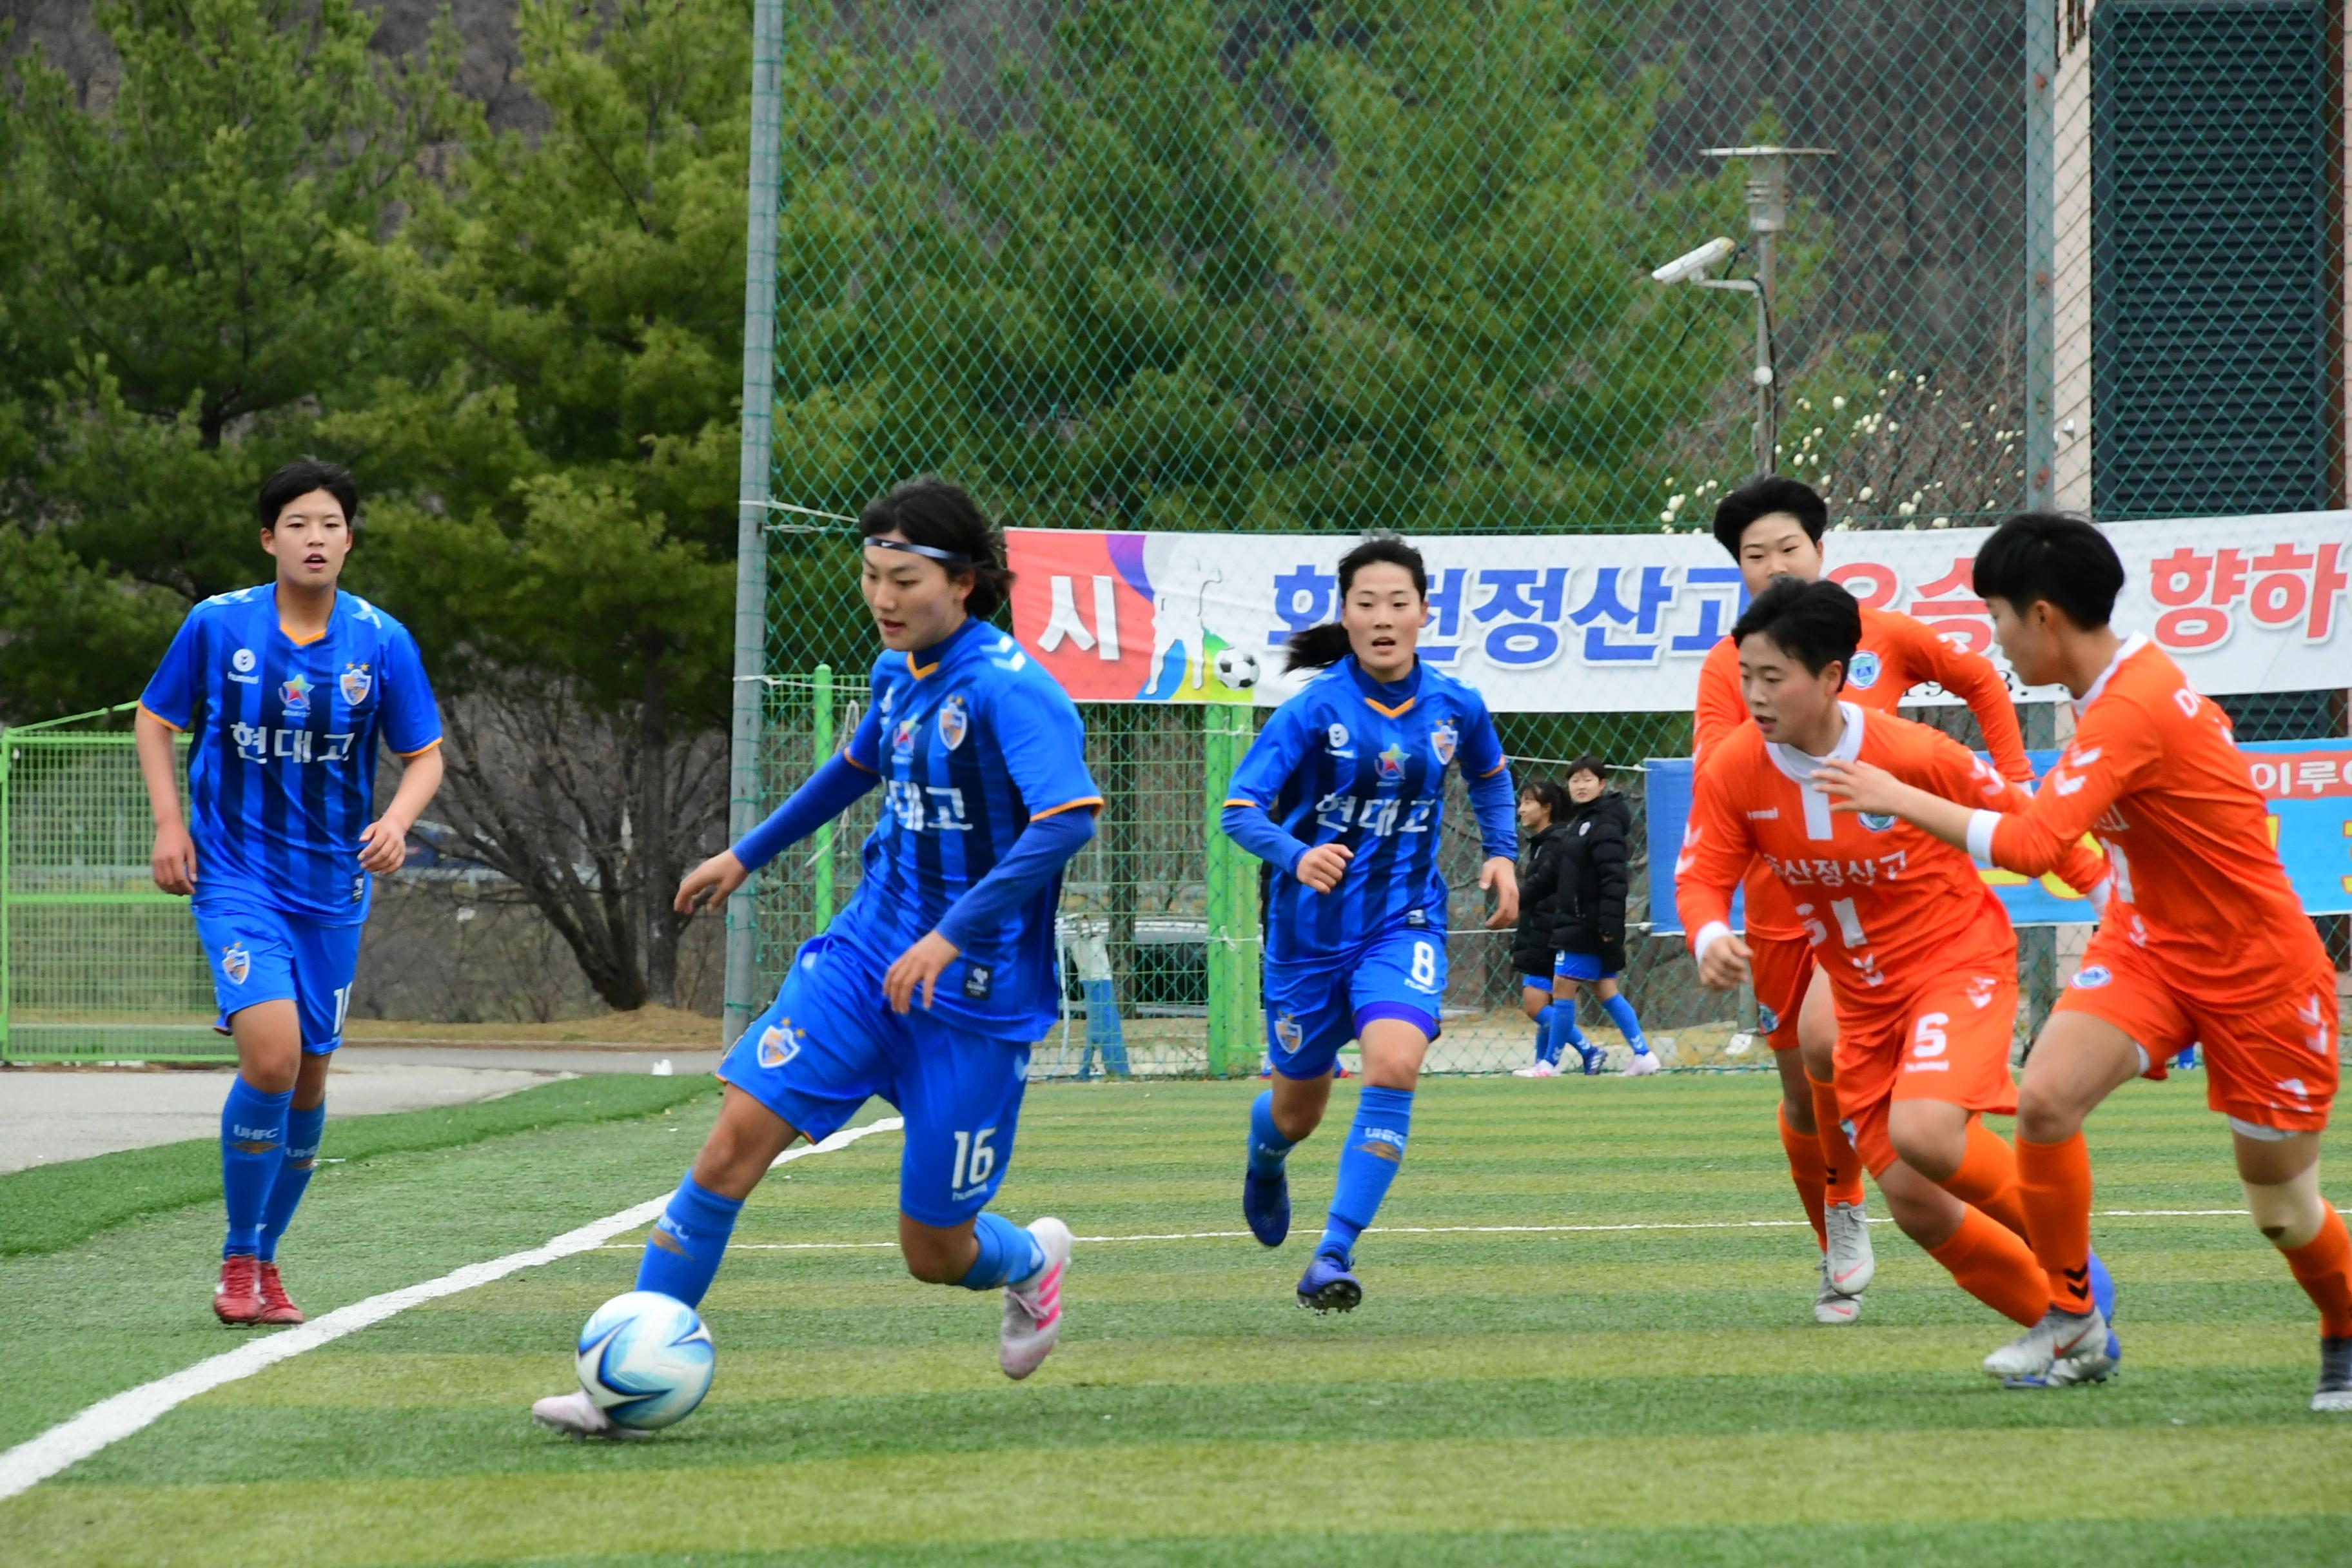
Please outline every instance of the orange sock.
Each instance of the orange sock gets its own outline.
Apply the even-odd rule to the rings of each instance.
[[[1780,1133],[1789,1163],[1791,1177],[1822,1250],[1826,1249],[1824,1195],[1824,1174],[1820,1140],[1814,1135],[1796,1132],[1790,1125],[1784,1105],[1777,1114]]]
[[[2281,1249],[2294,1277],[2321,1312],[2321,1334],[2330,1338],[2352,1336],[2352,1237],[2341,1215],[2331,1206],[2318,1234],[2311,1240],[2294,1249]]]
[[[2063,1142],[2044,1145],[2019,1137],[2016,1147],[2019,1185],[2032,1249],[2047,1273],[2050,1294],[2057,1307],[2076,1314],[2090,1310],[2088,1266],[2093,1183],[2086,1145],[2079,1131]]]
[[[1947,1190],[1986,1213],[2022,1238],[2028,1235],[2019,1183],[2017,1157],[2008,1144],[1972,1116],[1967,1126],[1967,1144],[1961,1166],[1942,1184]]]
[[[1863,1202],[1862,1163],[1843,1128],[1834,1083],[1813,1079],[1810,1073],[1806,1076],[1811,1089],[1823,1169],[1826,1204],[1857,1205]]]
[[[2041,1321],[2052,1301],[2042,1268],[2021,1237],[1983,1211],[1969,1205],[1959,1228],[1945,1243],[1928,1251],[1970,1295],[2021,1325],[2031,1327]]]

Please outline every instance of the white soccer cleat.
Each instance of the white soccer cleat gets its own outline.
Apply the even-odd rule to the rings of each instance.
[[[1056,1346],[1062,1320],[1061,1286],[1072,1252],[1072,1235],[1067,1226],[1058,1218],[1045,1215],[1027,1227],[1045,1253],[1045,1265],[1027,1279],[1004,1287],[1004,1304],[1000,1349],[1000,1365],[1007,1376],[1019,1381],[1034,1372]]]
[[[1859,1290],[1850,1294],[1840,1290],[1831,1282],[1828,1258],[1824,1255],[1820,1261],[1820,1281],[1813,1307],[1813,1317],[1817,1323],[1832,1326],[1850,1325],[1859,1320],[1863,1305]]]
[[[1528,1066],[1513,1070],[1512,1077],[1522,1079],[1547,1079],[1558,1076],[1558,1069],[1549,1060],[1538,1059]]]
[[[2067,1386],[2105,1380],[2116,1364],[2107,1352],[2109,1332],[2103,1314],[2094,1306],[2087,1314],[2075,1315],[2052,1308],[2038,1324],[1984,1359],[1983,1369],[1988,1374],[2009,1381],[2035,1380],[2028,1386]]]
[[[571,1393],[540,1399],[531,1407],[532,1419],[541,1426],[578,1439],[598,1438],[625,1440],[651,1437],[652,1433],[621,1426],[598,1407],[585,1391],[576,1390]]]
[[[1622,1070],[1622,1076],[1634,1077],[1652,1075],[1663,1070],[1655,1052],[1645,1051],[1633,1056]]]
[[[1823,1277],[1827,1285],[1843,1296],[1860,1296],[1874,1277],[1874,1256],[1868,1232],[1865,1210],[1861,1204],[1834,1204],[1825,1209],[1826,1251]]]

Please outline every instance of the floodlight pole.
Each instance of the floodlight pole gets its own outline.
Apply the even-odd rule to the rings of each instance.
[[[1750,229],[1757,249],[1756,275],[1752,279],[1701,279],[1701,286],[1752,293],[1757,304],[1756,354],[1750,378],[1757,390],[1757,411],[1754,426],[1755,462],[1759,476],[1777,472],[1778,445],[1778,386],[1771,326],[1776,302],[1777,237],[1787,227],[1790,165],[1792,159],[1834,155],[1832,149],[1765,144],[1707,148],[1705,155],[1723,160],[1741,159],[1748,167],[1745,191]]]

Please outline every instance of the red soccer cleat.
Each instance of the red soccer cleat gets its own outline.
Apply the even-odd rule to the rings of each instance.
[[[257,1288],[262,1308],[257,1321],[260,1324],[274,1326],[293,1326],[306,1322],[305,1314],[290,1300],[283,1287],[278,1268],[274,1262],[265,1261],[258,1264]]]
[[[218,1321],[231,1326],[251,1326],[262,1321],[266,1307],[258,1288],[258,1260],[252,1255],[236,1255],[224,1258],[213,1307]]]

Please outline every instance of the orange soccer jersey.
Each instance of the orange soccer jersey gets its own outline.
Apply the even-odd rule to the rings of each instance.
[[[1731,890],[1753,861],[1761,864],[1784,891],[1833,988],[1841,1036],[1836,1062],[1839,1108],[1856,1124],[1857,1146],[1874,1170],[1893,1158],[1883,1136],[1885,1101],[1915,1094],[1990,1111],[2014,1108],[2006,1053],[2015,1010],[2015,937],[2005,912],[1966,855],[1898,819],[1837,811],[1810,779],[1820,760],[1767,741],[1750,725],[1711,752],[1700,765],[1689,826],[1676,868],[1680,913],[1695,953],[1727,931]],[[1937,795],[2018,808],[2030,797],[1950,738],[1928,727],[1848,703],[1837,758],[1860,758]],[[2071,883],[2086,890],[2105,874],[2096,858],[2078,845],[2059,867]]]
[[[2006,778],[2024,783],[2032,777],[2008,687],[1997,668],[1981,656],[1957,648],[1912,616],[1864,606],[1860,641],[1842,698],[1868,710],[1891,713],[1914,687],[1933,681],[1966,701],[1978,721],[1997,769]],[[1694,756],[1703,763],[1711,749],[1749,720],[1741,691],[1737,643],[1727,637],[1709,650],[1700,670],[1694,716]],[[1745,926],[1750,940],[1801,939],[1807,934],[1786,892],[1759,864],[1746,880]],[[1793,1026],[1797,996],[1785,1010]]]
[[[2115,876],[2115,898],[2060,1005],[2109,1020],[2158,1058],[2195,1038],[2207,1046],[2212,1108],[2264,1125],[2301,1131],[2324,1125],[2337,1078],[2332,968],[2269,839],[2266,805],[2252,784],[2225,715],[2194,689],[2163,650],[2135,635],[2076,706],[2078,729],[2035,796],[2025,803],[1979,811],[1969,828],[1970,852],[2015,871],[2044,870],[2087,830],[2101,841]]]

